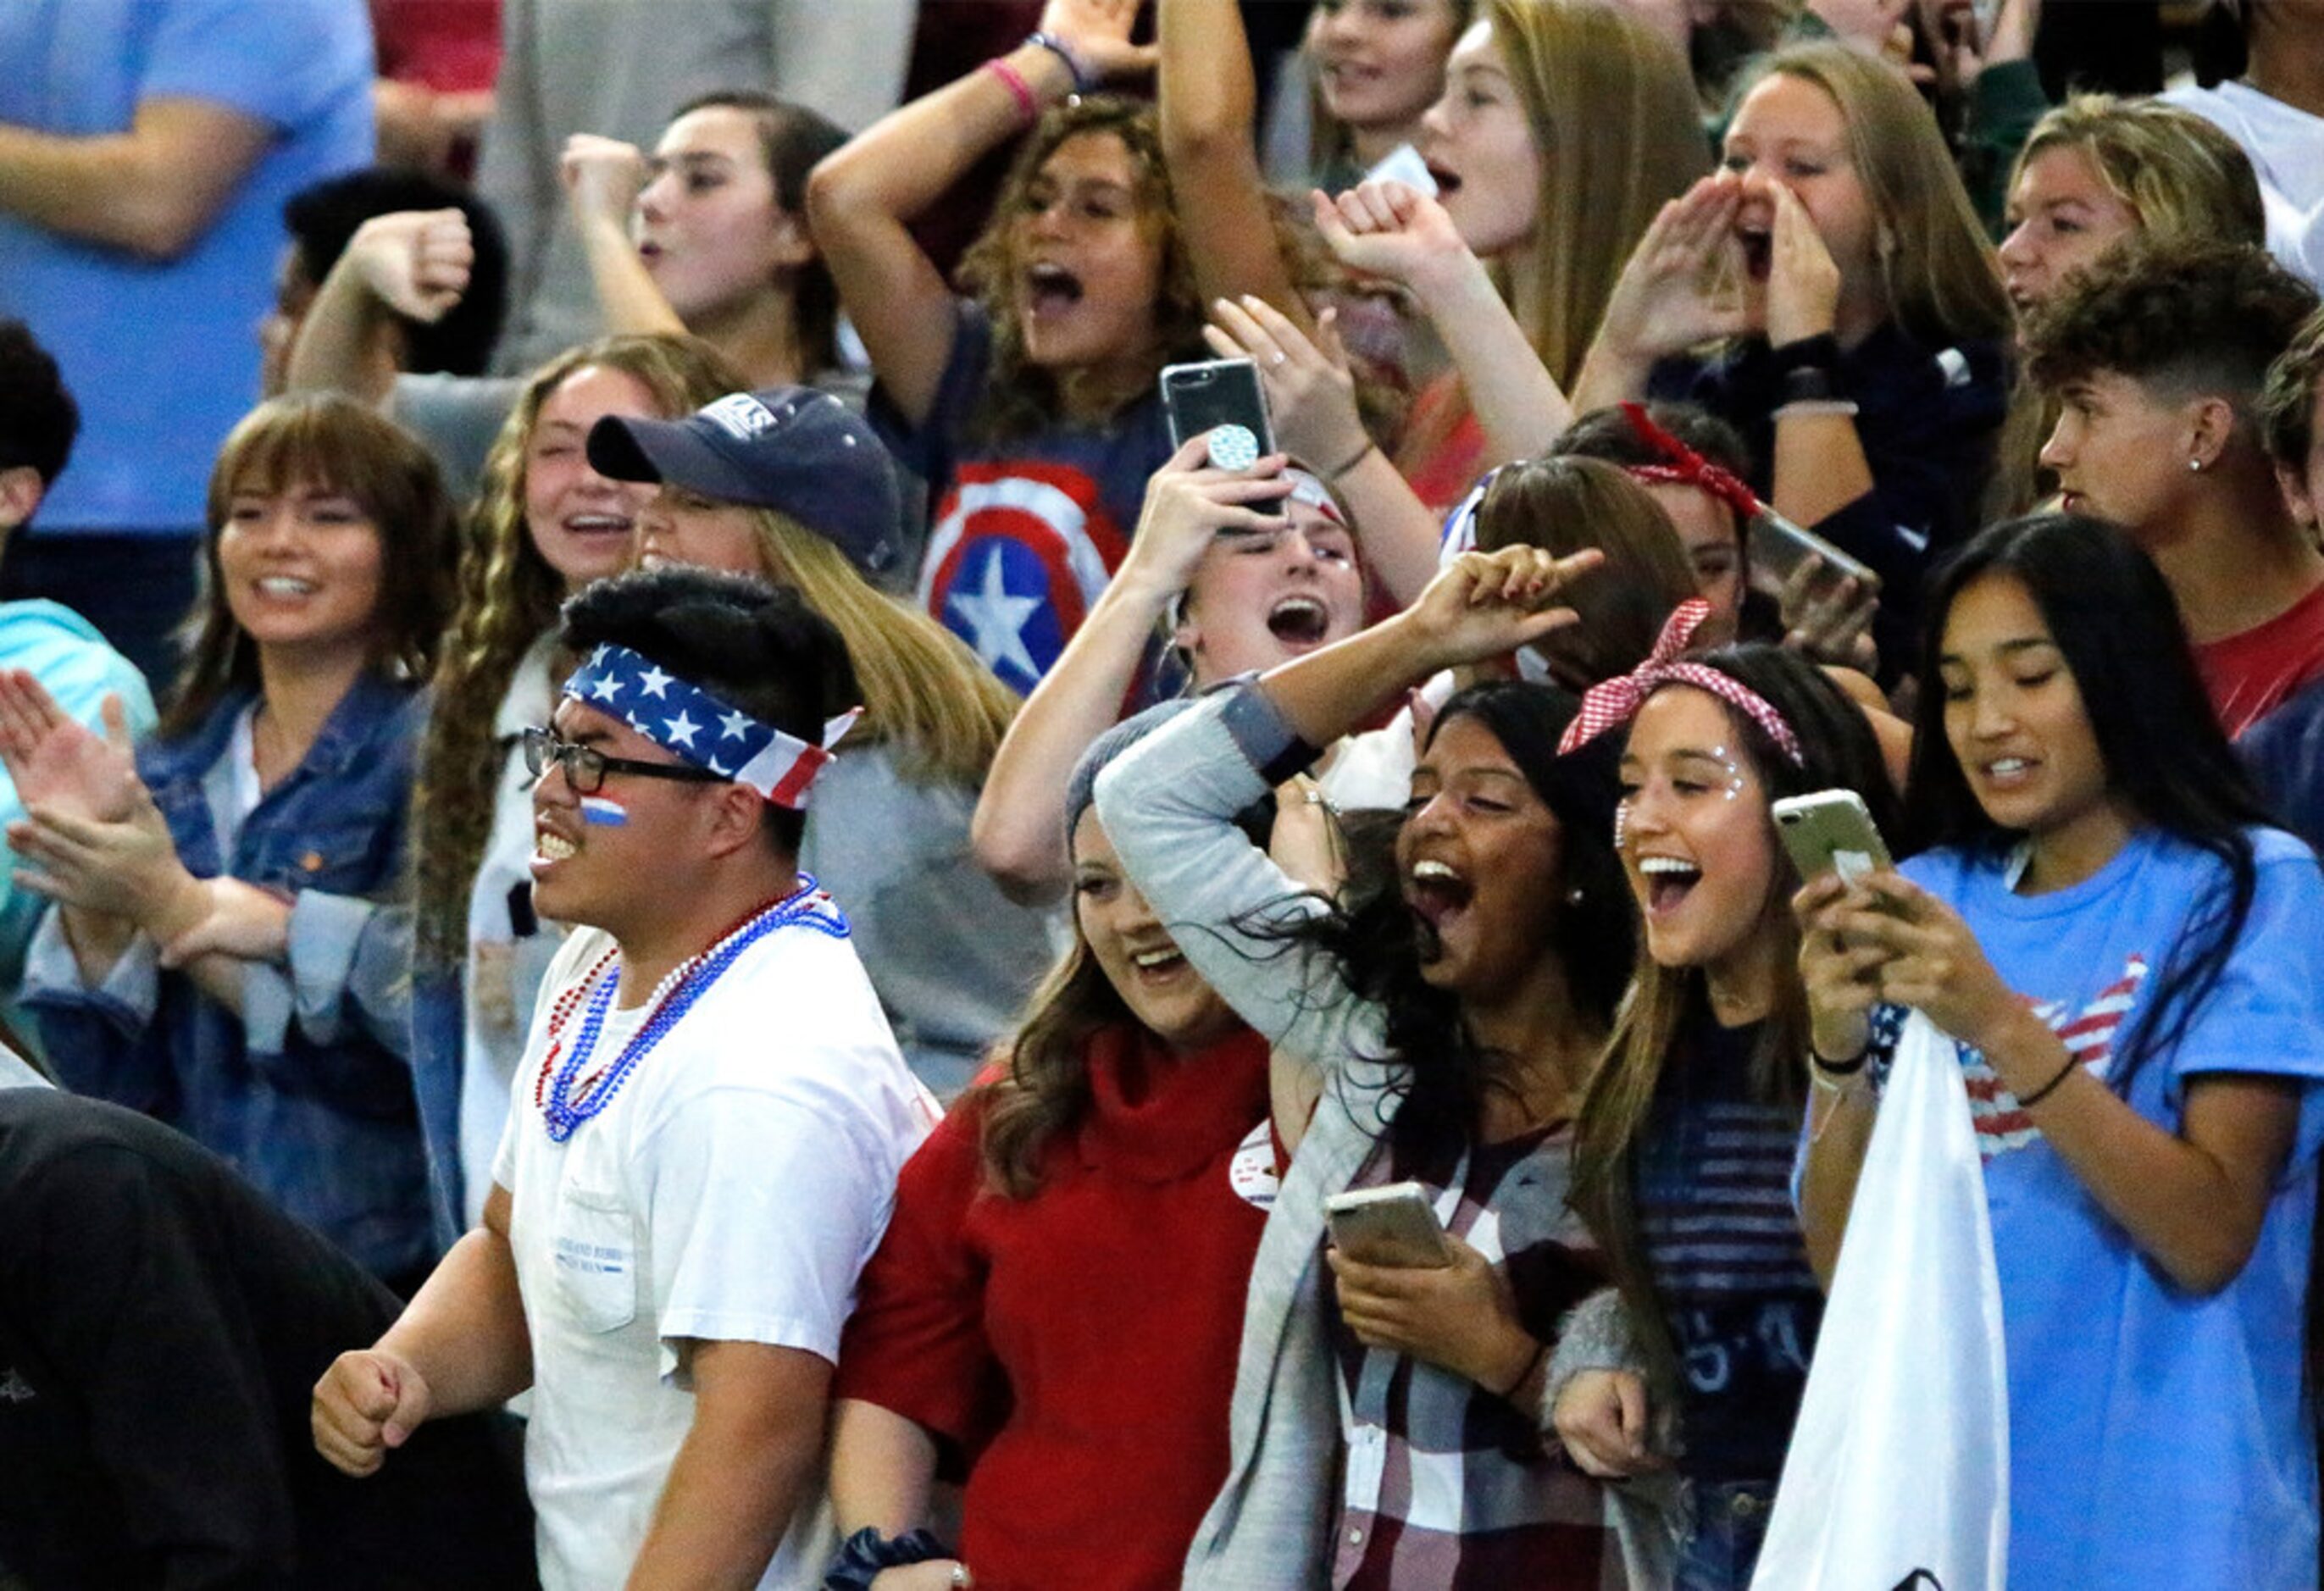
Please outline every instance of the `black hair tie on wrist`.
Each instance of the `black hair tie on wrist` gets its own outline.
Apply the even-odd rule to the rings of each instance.
[[[1829,1076],[1839,1077],[1852,1076],[1861,1071],[1868,1062],[1869,1049],[1850,1060],[1840,1062],[1829,1061],[1810,1047],[1810,1061],[1816,1070]]]
[[[2070,1074],[2080,1068],[2081,1062],[2070,1054],[2065,1064],[2051,1080],[2029,1095],[2021,1097],[2018,1101],[2021,1108],[2030,1109],[2043,1101],[2060,1087]]]

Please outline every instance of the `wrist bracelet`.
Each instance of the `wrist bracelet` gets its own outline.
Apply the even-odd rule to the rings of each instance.
[[[1000,80],[1018,104],[1020,128],[1030,128],[1038,118],[1039,106],[1034,92],[1023,76],[1003,58],[996,57],[984,63],[984,69]]]
[[[1328,482],[1336,483],[1340,478],[1351,471],[1379,448],[1378,443],[1368,437],[1360,448],[1339,464],[1323,472],[1323,478]]]
[[[1513,1398],[1523,1387],[1541,1364],[1548,1350],[1546,1344],[1536,1342],[1534,1350],[1526,1362],[1518,1376],[1505,1388],[1493,1394],[1506,1401]]]
[[[2030,1109],[2045,1099],[2061,1086],[2070,1074],[2080,1069],[2081,1062],[2070,1054],[2067,1062],[2052,1079],[2032,1093],[2019,1099],[2018,1103],[2021,1108]]]
[[[1025,44],[1043,48],[1056,55],[1066,68],[1072,78],[1075,95],[1091,94],[1098,86],[1095,75],[1074,50],[1061,38],[1048,32],[1038,31],[1026,37]]]
[[[1835,1077],[1851,1076],[1859,1072],[1867,1066],[1869,1057],[1870,1045],[1851,1059],[1841,1061],[1830,1061],[1819,1053],[1810,1045],[1809,1058],[1815,1071]]]
[[[1787,418],[1853,418],[1860,412],[1858,402],[1846,400],[1813,400],[1786,402],[1774,410],[1773,418],[1778,421]]]
[[[847,1538],[827,1570],[823,1584],[824,1591],[868,1591],[871,1583],[882,1570],[946,1558],[951,1553],[930,1531],[919,1528],[890,1540],[868,1526]]]

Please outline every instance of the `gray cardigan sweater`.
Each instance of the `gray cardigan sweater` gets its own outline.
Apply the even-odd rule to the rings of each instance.
[[[1274,1202],[1253,1265],[1231,1415],[1228,1476],[1191,1541],[1183,1585],[1196,1591],[1299,1591],[1329,1586],[1341,1430],[1321,1254],[1326,1229],[1324,1200],[1350,1185],[1396,1112],[1403,1068],[1374,1060],[1385,1048],[1382,1012],[1348,989],[1331,958],[1253,930],[1319,912],[1322,906],[1234,826],[1231,819],[1268,790],[1223,718],[1232,691],[1209,696],[1120,755],[1096,780],[1096,810],[1119,858],[1188,959],[1216,992],[1274,1046],[1321,1068],[1325,1086]],[[1565,1332],[1552,1365],[1554,1385],[1580,1369],[1622,1365],[1628,1351],[1610,1291],[1576,1311],[1598,1329]],[[1666,1531],[1652,1504],[1615,1512],[1634,1588],[1666,1583]]]

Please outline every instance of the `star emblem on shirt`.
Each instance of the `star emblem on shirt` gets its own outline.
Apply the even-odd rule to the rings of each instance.
[[[988,547],[979,590],[965,594],[956,587],[947,600],[947,609],[968,625],[973,633],[970,643],[983,660],[997,672],[1010,668],[1028,679],[1038,679],[1043,672],[1025,643],[1024,624],[1044,606],[1040,598],[1013,595],[1006,586],[1002,548],[997,542]]]

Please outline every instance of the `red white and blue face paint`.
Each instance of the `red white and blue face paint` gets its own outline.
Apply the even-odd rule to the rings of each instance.
[[[586,796],[579,798],[578,805],[585,823],[592,826],[613,827],[625,827],[630,820],[626,807],[618,800],[604,796]]]
[[[620,719],[642,736],[687,762],[758,791],[768,801],[796,811],[806,809],[809,788],[863,710],[859,706],[826,722],[821,745],[811,745],[759,721],[625,647],[600,644],[564,684],[563,695]],[[617,803],[603,802],[621,816],[602,815],[585,800],[584,815],[590,823],[617,825],[627,819]]]

